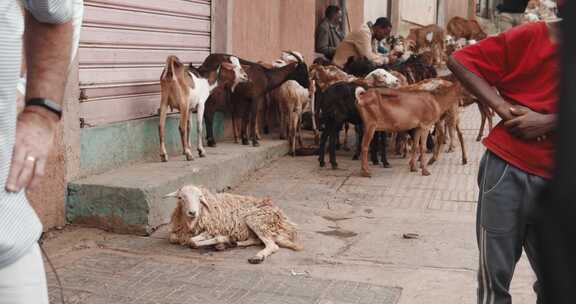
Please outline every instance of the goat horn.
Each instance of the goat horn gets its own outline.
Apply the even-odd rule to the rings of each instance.
[[[178,191],[177,191],[170,193],[164,196],[164,198],[168,198],[177,197],[178,193]]]

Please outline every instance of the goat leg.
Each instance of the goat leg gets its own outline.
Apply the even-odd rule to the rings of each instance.
[[[485,125],[488,118],[488,116],[485,107],[479,102],[477,102],[477,104],[479,111],[481,115],[481,124],[479,129],[479,133],[476,139],[477,142],[481,141],[482,137],[483,137]]]
[[[186,160],[190,161],[193,160],[193,156],[189,145],[189,111],[187,108],[181,111],[180,123],[179,128],[181,137],[181,141],[183,150],[183,154],[186,156]]]
[[[381,132],[381,143],[380,148],[382,160],[382,166],[385,168],[390,168],[391,166],[387,159],[387,153],[386,155],[387,145],[387,136],[388,136],[386,132]]]
[[[419,145],[420,159],[420,163],[421,171],[423,176],[427,176],[431,175],[427,168],[426,154],[425,151],[426,142],[429,131],[428,129],[424,129],[421,133],[419,137],[419,141],[420,141]]]
[[[371,174],[369,169],[368,160],[368,151],[375,132],[376,131],[376,127],[374,126],[370,126],[364,125],[364,132],[362,140],[362,144],[361,165],[361,175],[364,177],[371,177]]]
[[[334,170],[338,168],[338,165],[336,161],[336,150],[337,136],[337,132],[334,132],[340,128],[340,126],[333,128],[333,131],[330,135],[329,155],[331,165]]]
[[[331,130],[327,128],[327,125],[322,132],[319,144],[319,159],[318,157],[320,167],[325,167],[325,160],[326,144],[329,134],[330,131],[331,133]]]
[[[458,123],[455,126],[456,131],[458,135],[458,137],[460,144],[462,152],[462,164],[465,165],[467,164],[467,155],[465,147],[465,143],[464,141],[462,132]]]
[[[167,100],[165,100],[165,97],[163,93],[160,109],[159,134],[160,148],[161,152],[160,153],[160,157],[162,162],[167,162],[168,159],[165,144],[165,127],[167,115]]]
[[[205,157],[206,155],[205,148],[204,150],[203,143],[203,133],[204,123],[203,118],[204,120],[205,103],[200,103],[197,108],[197,150],[199,154],[199,157]]]

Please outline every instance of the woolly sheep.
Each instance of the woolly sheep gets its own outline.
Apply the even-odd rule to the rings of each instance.
[[[271,199],[266,199],[222,193],[214,194],[206,189],[192,185],[188,185],[165,197],[177,197],[177,205],[172,214],[170,223],[171,227],[169,239],[171,243],[186,245],[196,248],[208,246],[218,246],[215,248],[221,248],[235,243],[238,247],[246,247],[263,243],[266,247],[248,260],[251,264],[259,264],[281,247],[299,251],[303,249],[296,241],[297,232],[296,225],[289,221],[282,211],[272,203]]]

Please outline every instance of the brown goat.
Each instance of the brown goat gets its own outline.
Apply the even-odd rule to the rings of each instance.
[[[447,26],[447,33],[452,36],[456,40],[463,38],[467,40],[474,40],[479,41],[485,39],[487,35],[480,25],[476,20],[468,20],[464,18],[456,16],[452,18],[449,22]]]
[[[276,68],[268,69],[256,63],[240,59],[240,63],[248,75],[248,81],[238,85],[232,95],[232,100],[231,104],[234,106],[233,113],[242,112],[242,123],[241,132],[242,144],[248,145],[248,124],[250,124],[250,135],[253,146],[259,146],[256,129],[256,118],[261,110],[265,100],[266,94],[286,81],[291,79],[295,80],[304,87],[309,88],[308,68],[304,62],[292,63],[280,68]],[[210,54],[199,70],[214,70],[219,63],[227,60],[231,56],[226,54]]]
[[[368,149],[373,136],[376,131],[397,132],[402,132],[414,129],[414,142],[409,164],[411,171],[416,171],[416,152],[418,148],[420,155],[420,168],[424,176],[430,175],[427,166],[426,156],[424,152],[427,135],[431,129],[441,118],[444,114],[458,104],[458,88],[452,83],[438,78],[430,82],[430,87],[428,91],[403,88],[398,90],[377,88],[365,90],[361,88],[356,89],[357,106],[364,125],[364,133],[362,143],[362,175],[367,177],[371,176],[368,165]],[[433,158],[437,160],[443,138],[442,130],[438,130],[439,144],[435,149]]]
[[[198,152],[201,157],[205,156],[205,152],[202,144],[202,134],[204,109],[206,101],[212,90],[218,85],[225,85],[229,83],[236,83],[241,80],[244,81],[246,76],[239,67],[227,62],[223,62],[215,71],[201,75],[197,70],[190,70],[175,56],[167,56],[166,65],[160,77],[161,91],[160,117],[159,132],[161,151],[160,155],[162,161],[166,162],[168,158],[165,146],[165,124],[168,108],[175,109],[180,112],[180,121],[179,128],[183,152],[187,160],[192,160],[193,158],[189,141],[189,134],[190,130],[189,119],[190,112],[194,111],[198,113]]]
[[[428,50],[433,52],[433,64],[438,65],[442,63],[444,50],[445,38],[445,32],[440,26],[433,24],[419,28],[410,29],[409,36],[405,39],[411,42],[415,46],[417,52],[423,52]]]

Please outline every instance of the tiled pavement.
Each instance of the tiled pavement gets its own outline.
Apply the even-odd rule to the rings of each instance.
[[[432,175],[427,177],[408,171],[407,160],[391,157],[392,169],[373,168],[373,178],[359,177],[359,162],[351,160],[349,153],[338,154],[340,170],[320,169],[314,157],[284,158],[259,171],[231,192],[271,197],[301,229],[300,238],[305,247],[303,252],[292,252],[283,249],[259,266],[248,265],[246,261],[258,248],[238,249],[221,252],[192,250],[168,244],[165,228],[149,238],[114,235],[82,229],[72,229],[54,237],[49,243],[49,248],[72,303],[317,303],[325,304],[366,303],[394,303],[411,304],[426,303],[461,304],[474,303],[477,256],[475,238],[476,174],[483,147],[472,139],[476,138],[479,116],[475,107],[463,112],[461,125],[464,130],[469,163],[461,166],[459,147],[455,153],[442,154],[441,160],[430,168]],[[522,258],[512,288],[515,303],[534,303],[531,287],[533,278],[526,261]],[[57,297],[55,281],[50,273],[51,296]],[[403,233],[418,233],[418,239],[403,239]]]

